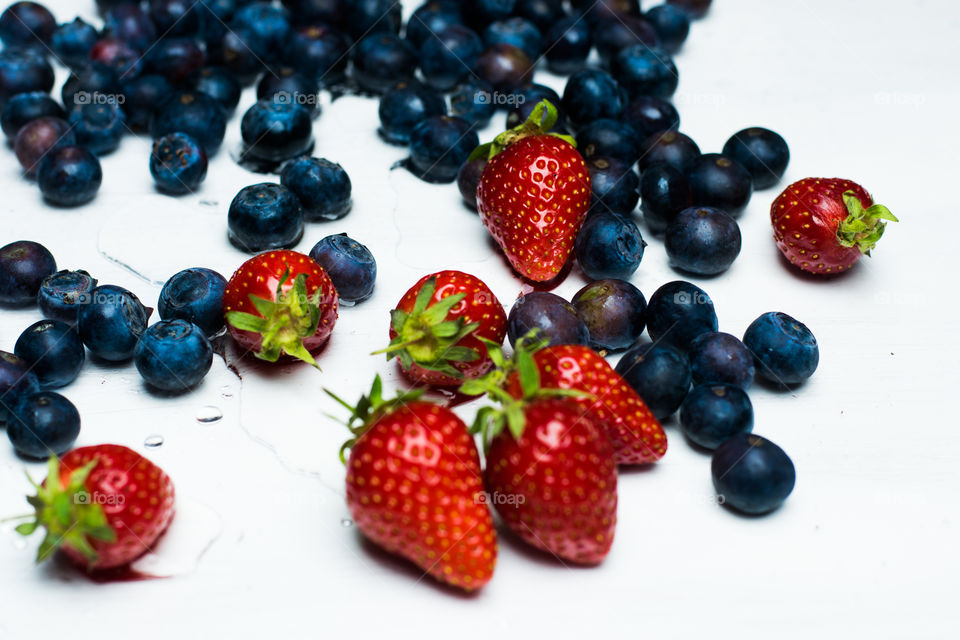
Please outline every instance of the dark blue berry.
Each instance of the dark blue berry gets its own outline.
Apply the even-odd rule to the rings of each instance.
[[[721,154],[704,154],[692,162],[688,171],[694,206],[716,207],[723,210],[733,217],[737,217],[743,212],[750,200],[752,193],[752,179],[749,172],[735,160]]]
[[[623,88],[627,91],[631,98],[644,95],[666,98],[672,96],[678,86],[679,78],[677,69],[670,55],[665,51],[641,44],[628,47],[619,52],[611,61],[611,72]]]
[[[179,195],[195,191],[206,177],[208,162],[206,153],[196,140],[187,134],[173,133],[164,136],[154,141],[150,159],[150,172],[159,190],[171,194]]]
[[[487,46],[500,43],[510,44],[523,50],[531,60],[536,60],[540,55],[543,45],[543,36],[535,24],[521,17],[516,17],[495,21],[487,26],[483,33],[483,43]]]
[[[121,287],[113,285],[99,285],[90,294],[89,302],[80,305],[79,309],[77,329],[84,344],[94,355],[105,360],[118,362],[131,359],[138,341],[145,330],[151,310],[144,307],[136,295]]]
[[[25,306],[34,304],[42,282],[56,271],[56,262],[51,252],[42,245],[32,241],[23,240],[10,243],[0,248],[0,305],[17,306]]]
[[[241,133],[244,143],[244,155],[259,159],[278,162],[292,158],[308,152],[313,147],[312,124],[309,110],[292,100],[284,100],[282,93],[275,99],[261,99],[249,108],[241,120]]]
[[[688,136],[678,131],[670,130],[664,132],[652,134],[641,146],[642,151],[638,163],[642,174],[649,167],[657,163],[665,163],[677,169],[686,174],[695,161],[700,157],[701,153],[697,144]]]
[[[488,162],[488,158],[480,157],[468,161],[463,164],[458,172],[457,179],[458,188],[464,202],[472,211],[477,212],[477,207],[476,192],[479,185],[482,173]]]
[[[73,128],[78,144],[82,145],[97,155],[104,155],[113,151],[118,147],[123,136],[127,130],[124,113],[116,103],[110,101],[101,103],[76,104],[69,113],[69,121]]]
[[[14,353],[25,361],[36,376],[42,389],[50,389],[62,387],[72,382],[80,372],[85,359],[85,351],[82,341],[72,325],[56,320],[45,319],[36,322],[23,331],[16,342]]]
[[[602,21],[640,15],[640,0],[572,0],[570,4],[575,11],[583,16],[584,20],[592,24]]]
[[[240,0],[204,0],[195,6],[198,12],[199,24],[198,38],[208,46],[208,53],[210,45],[219,42],[224,34],[229,30],[228,26],[232,19]]]
[[[77,206],[87,203],[95,197],[100,187],[103,175],[99,160],[88,148],[81,146],[61,146],[52,150],[40,161],[37,173],[37,181],[41,192],[45,200],[54,205],[66,207]]]
[[[450,95],[450,110],[449,114],[463,119],[479,127],[487,126],[497,107],[493,102],[494,91],[492,87],[483,81],[471,77],[456,87]]]
[[[201,11],[198,7],[202,7],[204,3],[194,0],[149,0],[149,15],[158,32],[165,38],[172,38],[198,35],[201,25]]]
[[[76,326],[79,306],[89,301],[90,294],[97,285],[97,280],[85,271],[81,270],[74,271],[62,270],[45,277],[40,286],[37,296],[38,307],[45,318],[62,321],[72,326]]]
[[[335,26],[339,26],[344,22],[346,9],[349,0],[283,0],[283,4],[289,9],[291,21],[295,24],[302,25],[311,25],[321,23]]]
[[[51,46],[55,55],[60,62],[72,68],[78,68],[83,66],[88,62],[90,50],[100,37],[97,29],[77,16],[72,22],[61,24],[53,34],[51,40]]]
[[[110,101],[119,102],[124,100],[122,86],[116,70],[104,64],[90,62],[84,66],[73,71],[61,89],[61,100],[68,111],[78,104],[84,104],[92,102]]]
[[[534,84],[506,97],[513,98],[512,103],[508,99],[507,104],[510,108],[507,115],[506,128],[510,129],[522,124],[526,121],[539,102],[546,100],[558,108],[558,118],[553,128],[554,131],[564,131],[566,127],[566,115],[560,110],[561,104],[561,97],[552,88],[537,84]]]
[[[409,144],[410,134],[414,126],[427,117],[445,115],[446,105],[442,95],[416,81],[402,81],[387,91],[381,98],[378,111],[381,125],[378,133],[388,142],[392,144],[405,145]]]
[[[690,17],[685,11],[669,4],[664,4],[653,7],[645,13],[646,20],[651,24],[658,37],[661,47],[671,53],[675,53],[681,48],[689,33],[690,25]]]
[[[694,384],[717,383],[736,385],[746,390],[752,385],[755,372],[753,355],[743,342],[730,334],[719,332],[708,332],[700,335],[691,342],[688,353]]]
[[[615,158],[632,166],[638,159],[640,152],[639,146],[642,141],[633,127],[629,124],[623,121],[606,118],[602,118],[593,121],[579,130],[576,135],[577,147],[581,154],[585,158],[596,156]]]
[[[777,133],[761,127],[752,127],[738,132],[727,141],[723,148],[723,154],[741,164],[751,174],[754,189],[766,189],[776,184],[784,174],[790,158],[789,148],[785,140]]]
[[[508,18],[513,13],[517,0],[462,0],[460,3],[463,14],[468,24],[479,30],[494,21]]]
[[[402,10],[401,3],[394,0],[349,0],[346,4],[346,12],[344,24],[352,37],[356,40],[375,34],[383,32],[394,34],[399,32],[402,22]]]
[[[414,173],[427,182],[447,183],[455,180],[460,167],[479,144],[478,136],[472,125],[466,121],[456,117],[444,116],[434,116],[424,120],[415,127],[411,133],[410,146],[410,159]]]
[[[122,87],[124,98],[122,109],[125,115],[127,126],[132,130],[138,132],[148,132],[158,108],[174,90],[171,82],[162,76],[156,75],[144,74],[123,82]]]
[[[542,31],[546,30],[553,26],[556,22],[564,17],[563,3],[559,0],[517,0],[513,14],[526,18]]]
[[[326,270],[336,289],[341,302],[354,303],[364,301],[373,294],[377,273],[377,265],[373,255],[366,246],[349,237],[344,233],[324,237],[311,250],[309,255]]]
[[[10,49],[30,47],[45,51],[47,45],[51,40],[57,25],[56,20],[49,10],[42,5],[34,2],[15,2],[7,7],[0,16],[0,37],[5,47]]]
[[[757,375],[777,385],[784,386],[801,384],[814,373],[819,363],[819,351],[817,340],[807,326],[789,315],[779,312],[766,312],[750,324],[744,335],[743,342],[754,356]]]
[[[37,118],[46,116],[65,119],[66,115],[62,107],[45,92],[29,92],[15,95],[5,104],[0,115],[0,122],[3,132],[12,140],[24,125]]]
[[[629,102],[623,111],[623,119],[630,124],[637,131],[638,137],[641,141],[646,140],[654,134],[679,129],[680,117],[676,108],[669,102],[661,98],[650,96],[638,96]]]
[[[679,408],[686,397],[691,383],[690,367],[686,357],[675,349],[665,344],[657,343],[643,343],[631,347],[618,362],[615,369],[640,396],[657,419],[662,421],[669,417]]]
[[[413,79],[418,63],[418,57],[412,46],[394,33],[383,32],[369,35],[359,42],[352,50],[353,76],[362,89],[376,93],[382,93],[400,81]]]
[[[554,73],[561,75],[568,75],[582,68],[586,63],[587,58],[592,47],[592,40],[588,23],[575,16],[568,16],[562,18],[553,24],[546,32],[544,38],[545,52],[548,68]]]
[[[32,177],[36,176],[40,163],[53,149],[63,146],[76,144],[76,136],[69,123],[59,118],[48,116],[44,116],[35,119],[22,126],[14,141],[15,154],[27,177]]]
[[[519,48],[509,44],[500,43],[488,46],[482,51],[477,59],[475,70],[480,79],[489,84],[498,92],[505,93],[512,93],[530,84],[533,76],[533,61]]]
[[[675,217],[693,203],[689,182],[684,172],[666,163],[656,163],[647,167],[642,174],[639,187],[641,206],[645,222],[651,231],[658,234],[664,232]]]
[[[98,40],[91,49],[89,56],[91,63],[100,64],[113,70],[121,81],[135,77],[142,72],[144,64],[144,57],[142,51],[119,38],[111,36],[106,36]]]
[[[155,115],[151,129],[152,137],[158,138],[171,133],[184,133],[190,135],[202,145],[209,156],[214,155],[222,143],[226,128],[226,115],[216,100],[204,93],[197,91],[186,91],[176,94],[162,105]]]
[[[287,64],[303,74],[311,77],[324,86],[343,81],[349,59],[349,42],[345,35],[333,27],[323,24],[317,24],[298,27],[290,34],[285,50],[284,59]]]
[[[606,71],[588,68],[576,72],[568,79],[563,92],[562,108],[574,126],[580,127],[602,118],[618,119],[622,113],[624,105],[624,95],[617,81]]]
[[[691,207],[680,212],[670,223],[666,231],[664,242],[670,265],[676,269],[699,275],[714,275],[722,272],[729,268],[740,253],[741,247],[741,234],[737,222],[724,211],[711,207]]]
[[[19,455],[31,459],[44,459],[54,455],[61,455],[72,447],[80,432],[80,415],[76,408],[68,399],[57,393],[50,391],[41,391],[21,398],[8,420],[7,429],[8,436],[15,450]]]
[[[201,382],[211,367],[213,356],[212,347],[203,330],[191,323],[184,320],[176,319],[160,321],[146,329],[136,347],[133,362],[144,381],[153,388],[170,393],[182,393],[194,387]]]
[[[291,161],[285,165],[281,174],[281,184],[291,190],[300,201],[306,221],[329,221],[341,218],[349,212],[351,206],[352,184],[346,171],[338,164],[325,159],[304,156]]]
[[[17,94],[38,91],[47,93],[52,89],[54,82],[54,72],[49,62],[39,53],[32,49],[2,49],[0,53],[0,108],[4,105],[9,98]]]
[[[792,492],[796,481],[796,471],[793,462],[781,448],[766,438],[753,434],[739,434],[730,438],[715,451],[711,463],[711,474],[718,499],[725,505],[745,514],[756,515],[767,513],[779,507]]]
[[[204,50],[197,41],[191,38],[172,38],[166,37],[159,41],[144,54],[144,66],[145,72],[161,75],[178,84],[205,65],[206,55]]]
[[[639,178],[631,167],[632,163],[628,163],[618,159],[601,156],[594,156],[587,159],[586,163],[591,179],[591,211],[596,212],[609,212],[624,215],[630,214],[637,205]]]
[[[216,66],[207,66],[194,73],[187,83],[193,91],[203,93],[211,97],[222,107],[226,114],[232,114],[239,102],[242,91],[242,87],[236,77],[225,68]]]
[[[267,56],[266,46],[252,30],[245,28],[236,28],[232,27],[219,34],[208,46],[208,56],[212,63],[225,68],[232,73],[244,86],[252,82],[263,72],[267,69],[264,56]]]
[[[257,86],[257,100],[269,100],[282,103],[294,103],[306,109],[312,116],[316,116],[320,110],[319,95],[319,85],[313,77],[299,73],[293,67],[284,66],[275,68],[263,76]]]
[[[29,370],[29,366],[25,361],[14,354],[4,351],[0,351],[0,425],[8,421],[9,414],[16,406],[22,397],[35,393],[39,390],[39,384],[36,375]]]
[[[157,39],[156,28],[147,13],[141,9],[139,3],[122,3],[111,8],[105,13],[103,31],[105,35],[115,37],[129,44],[139,51],[146,51]]]
[[[292,191],[283,185],[271,183],[260,183],[245,187],[239,191],[231,203],[228,213],[228,236],[232,244],[243,251],[254,253],[270,249],[288,248],[294,246],[301,238],[303,231],[304,215],[298,198]]]
[[[424,42],[450,26],[463,24],[463,19],[459,9],[458,2],[445,0],[434,0],[423,4],[415,9],[407,23],[405,31],[405,37],[418,52]]]
[[[573,344],[588,345],[590,340],[588,328],[571,303],[552,293],[535,291],[518,298],[509,312],[507,322],[507,335],[511,345],[515,345],[517,340],[525,336],[534,328],[539,329],[538,337],[547,340],[552,345]]]
[[[590,283],[575,294],[571,302],[588,327],[591,347],[598,350],[616,351],[628,348],[640,337],[645,326],[645,318],[646,300],[641,291],[628,281],[617,279],[604,279]]]
[[[660,41],[652,25],[638,16],[622,15],[615,19],[597,21],[592,30],[592,36],[602,63],[607,67],[611,60],[622,51],[632,46],[639,45],[647,48],[656,47]]]
[[[753,409],[749,398],[744,390],[737,386],[718,383],[696,385],[688,394],[680,408],[679,421],[684,434],[696,445],[711,450],[715,449],[733,435],[750,432],[753,426]]]
[[[575,243],[575,252],[581,268],[588,277],[595,280],[610,278],[627,279],[635,272],[642,260],[645,244],[639,230],[633,222],[627,218],[607,211],[602,211],[588,217],[578,233]]]
[[[158,304],[158,312],[162,320],[184,320],[197,326],[208,336],[213,336],[224,327],[223,299],[227,282],[221,274],[208,268],[197,267],[183,270],[177,273],[166,282],[160,292]]]
[[[437,90],[447,91],[469,76],[483,48],[484,44],[478,35],[466,26],[454,24],[435,34],[429,35],[420,47],[419,61],[421,72],[426,83]]]
[[[291,29],[289,15],[285,8],[274,5],[269,2],[252,2],[237,9],[231,21],[231,28],[237,28],[250,31],[265,49],[265,57],[268,61],[276,58],[284,46]]]
[[[666,0],[667,4],[674,6],[683,10],[693,19],[701,18],[708,10],[713,0]]]
[[[674,281],[661,286],[650,298],[647,311],[647,330],[651,340],[673,346],[683,352],[687,351],[692,341],[703,333],[716,331],[718,327],[718,319],[712,301],[706,292],[691,283],[683,281]]]

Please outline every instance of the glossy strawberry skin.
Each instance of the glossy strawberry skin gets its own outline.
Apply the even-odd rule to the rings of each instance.
[[[617,498],[616,464],[612,446],[589,414],[584,414],[580,406],[565,399],[535,400],[525,408],[525,429],[518,440],[506,429],[493,438],[486,456],[485,484],[499,515],[512,530],[529,544],[573,563],[591,565],[601,562],[610,550],[615,533]]]
[[[842,196],[847,191],[852,191],[865,209],[874,204],[872,197],[863,187],[849,180],[834,178],[807,178],[789,185],[776,199],[771,206],[771,216],[776,244],[785,257],[796,267],[813,274],[826,275],[840,273],[850,269],[863,255],[858,247],[844,247],[837,239],[838,226],[846,219],[849,213]]]
[[[667,449],[667,437],[661,425],[634,389],[598,354],[588,347],[580,345],[561,345],[547,347],[536,352],[534,358],[540,377],[540,385],[544,388],[571,389],[584,392],[594,397],[569,398],[591,415],[613,445],[617,464],[650,464],[662,458]],[[516,398],[522,397],[519,379],[514,373],[508,381],[508,391]]]
[[[474,276],[455,270],[446,270],[425,276],[406,292],[397,304],[397,308],[408,313],[412,311],[418,294],[425,282],[432,277],[436,278],[436,289],[430,300],[430,305],[452,295],[463,293],[466,297],[447,314],[448,321],[462,318],[466,325],[477,321],[481,325],[472,333],[459,341],[457,345],[475,350],[480,355],[479,359],[467,362],[458,362],[453,365],[464,377],[458,378],[425,368],[415,364],[408,369],[400,369],[411,381],[435,386],[453,386],[461,384],[464,379],[476,378],[490,370],[492,362],[487,354],[487,348],[479,338],[484,338],[500,344],[504,341],[506,334],[506,315],[502,305],[486,284]],[[391,327],[389,334],[391,341],[398,335]]]
[[[124,446],[107,444],[77,448],[63,456],[60,463],[60,483],[66,486],[73,471],[96,459],[97,463],[84,484],[89,502],[101,505],[109,526],[115,531],[116,539],[112,542],[90,539],[90,543],[97,553],[97,559],[92,563],[80,553],[68,545],[63,545],[61,549],[65,556],[78,566],[90,570],[111,569],[128,565],[149,550],[168,527],[174,515],[174,486],[165,472],[138,453]]]
[[[439,581],[467,590],[479,589],[492,578],[497,555],[497,542],[491,514],[485,500],[479,458],[475,444],[464,423],[448,409],[429,403],[414,400],[378,418],[352,447],[347,467],[346,500],[355,523],[366,536],[387,551],[407,558]]]
[[[306,254],[287,250],[267,251],[251,258],[239,267],[229,280],[224,295],[224,314],[234,311],[260,315],[248,296],[254,295],[267,300],[275,300],[277,288],[286,270],[290,269],[282,290],[287,293],[293,286],[294,280],[300,273],[307,274],[306,286],[308,295],[312,296],[316,291],[320,291],[319,306],[321,310],[321,319],[314,334],[302,340],[304,347],[311,353],[320,350],[328,339],[338,316],[338,295],[330,277],[322,267]],[[243,350],[251,352],[260,351],[263,337],[256,332],[237,329],[228,322],[227,326],[231,336]]]
[[[577,234],[586,216],[591,196],[590,178],[584,160],[572,145],[554,136],[536,135],[517,141],[492,158],[483,171],[477,191],[478,210],[485,226],[503,250],[509,262],[517,272],[533,281],[549,281],[558,275],[569,257]]]

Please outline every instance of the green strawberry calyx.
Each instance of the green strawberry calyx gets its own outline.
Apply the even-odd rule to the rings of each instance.
[[[424,369],[441,373],[456,379],[464,377],[455,364],[476,361],[481,357],[477,350],[457,345],[461,340],[476,331],[480,326],[480,322],[466,323],[463,318],[447,319],[448,313],[466,297],[465,293],[454,294],[430,304],[436,290],[436,277],[430,277],[418,291],[413,308],[409,313],[400,309],[391,310],[391,327],[396,335],[387,348],[375,352],[371,355],[386,354],[387,360],[398,358],[403,368],[407,371],[415,364]]]
[[[28,536],[41,527],[46,530],[46,534],[38,549],[36,561],[40,563],[50,557],[56,549],[66,545],[81,554],[92,564],[97,560],[98,554],[90,543],[90,539],[108,542],[116,541],[116,532],[110,527],[100,502],[86,490],[85,484],[92,470],[98,463],[97,458],[82,467],[72,471],[65,487],[61,482],[59,461],[54,455],[48,459],[48,476],[42,484],[37,483],[27,474],[28,479],[36,490],[36,495],[27,497],[28,503],[35,508],[35,513],[17,519],[30,519],[14,529],[21,535]]]
[[[864,254],[868,256],[885,231],[886,221],[899,222],[886,206],[874,204],[868,208],[864,208],[860,200],[853,191],[847,190],[842,196],[849,215],[838,225],[837,232],[838,242],[845,247],[856,247]]]
[[[274,301],[250,294],[249,298],[260,315],[243,312],[231,311],[226,314],[226,321],[237,329],[259,333],[262,337],[260,350],[256,353],[256,357],[271,362],[276,362],[283,353],[297,358],[319,369],[319,365],[303,344],[303,338],[312,336],[316,332],[321,316],[319,302],[321,293],[319,289],[308,297],[306,285],[307,274],[299,274],[288,291],[283,291],[284,284],[289,280],[290,272],[288,267],[278,282]]]
[[[559,138],[565,141],[575,148],[577,142],[571,136],[549,131],[556,125],[559,115],[555,106],[547,100],[541,100],[534,108],[525,122],[500,134],[491,142],[480,145],[469,156],[468,161],[480,158],[491,159],[512,144],[522,139],[534,136],[547,135]]]
[[[394,398],[384,400],[382,379],[376,374],[369,393],[361,396],[356,405],[352,405],[324,387],[323,391],[339,404],[351,412],[349,417],[344,423],[353,435],[342,446],[339,453],[341,461],[346,463],[346,451],[352,448],[355,444],[379,418],[386,414],[390,413],[410,402],[419,400],[425,391],[422,387],[398,393]],[[339,418],[328,414],[328,416],[339,422]]]

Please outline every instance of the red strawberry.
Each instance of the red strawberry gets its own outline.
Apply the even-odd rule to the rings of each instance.
[[[526,123],[497,137],[493,143],[479,147],[470,158],[489,155],[489,162],[482,172],[477,192],[477,205],[484,225],[503,250],[514,269],[522,275],[534,281],[548,281],[557,276],[569,257],[577,234],[584,221],[591,199],[590,177],[585,163],[569,137],[546,133],[556,121],[558,111],[547,101],[542,101],[533,111]]]
[[[356,525],[369,539],[389,552],[406,558],[440,581],[469,591],[484,586],[492,577],[497,555],[497,540],[491,514],[485,502],[478,451],[466,426],[450,409],[416,399],[421,393],[416,391],[389,401],[383,401],[381,381],[377,376],[369,396],[364,396],[354,409],[328,391],[333,398],[353,411],[349,424],[360,423],[351,429],[355,437],[343,446],[350,449],[346,480],[346,501]]]
[[[337,320],[338,296],[330,277],[322,267],[307,255],[293,251],[278,250],[262,253],[244,262],[227,283],[223,304],[229,333],[242,349],[254,352],[258,358],[274,362],[283,354],[298,358],[316,366],[312,353],[317,352],[326,342]]]
[[[860,185],[845,179],[807,178],[789,185],[771,205],[771,215],[775,241],[781,251],[793,265],[805,271],[820,275],[833,274],[850,269],[864,254],[869,255],[886,228],[883,220],[898,221],[885,206],[875,204],[869,193]]]
[[[486,284],[474,276],[458,271],[448,270],[425,276],[407,291],[391,314],[390,346],[384,351],[389,359],[398,358],[401,370],[414,382],[440,386],[459,385],[463,380],[477,377],[487,372],[492,365],[483,339],[502,344],[506,334],[506,316],[501,304]]]
[[[48,476],[42,485],[36,485],[37,495],[27,499],[36,510],[35,520],[17,527],[18,532],[28,536],[38,527],[46,528],[46,535],[38,551],[37,562],[47,559],[58,547],[72,562],[89,570],[111,569],[127,565],[148,551],[168,526],[174,514],[174,489],[170,479],[159,467],[125,446],[107,444],[78,448],[70,451],[58,462],[55,457],[50,458]]]

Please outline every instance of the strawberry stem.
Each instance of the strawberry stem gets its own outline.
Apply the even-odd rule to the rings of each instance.
[[[528,137],[542,135],[549,135],[562,139],[575,148],[576,144],[574,137],[550,131],[556,124],[559,114],[555,106],[547,100],[541,100],[534,108],[525,122],[500,134],[491,142],[480,145],[469,156],[468,161],[485,157],[489,160],[515,142]]]
[[[898,222],[899,220],[884,205],[874,204],[868,208],[864,208],[862,203],[853,191],[846,191],[842,196],[848,212],[847,218],[837,226],[837,237],[840,244],[845,247],[856,247],[864,254],[868,256],[885,231],[886,221]]]

